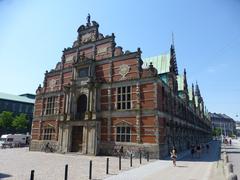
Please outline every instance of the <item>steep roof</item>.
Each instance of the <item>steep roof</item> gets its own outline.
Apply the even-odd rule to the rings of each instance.
[[[34,104],[35,100],[36,99],[31,99],[24,96],[12,95],[13,94],[1,93],[0,91],[0,99],[14,101],[27,103],[31,103]]]
[[[157,69],[158,73],[158,74],[162,74],[165,73],[170,72],[170,54],[168,53],[169,54],[164,54],[157,56],[145,58],[143,60],[143,68],[149,67],[148,66],[152,61],[153,66]]]
[[[225,114],[217,113],[213,113],[209,112],[210,117],[213,118],[227,119],[229,119],[233,120],[233,119]]]
[[[220,114],[222,117],[228,119],[233,119],[225,114]]]

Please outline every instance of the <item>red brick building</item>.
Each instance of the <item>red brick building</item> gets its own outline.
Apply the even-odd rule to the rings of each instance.
[[[174,145],[180,150],[186,149],[191,143],[204,142],[209,139],[211,130],[211,124],[209,120],[205,115],[203,101],[199,93],[197,97],[192,90],[188,91],[185,71],[183,78],[178,78],[178,73],[174,46],[172,45],[169,53],[166,58],[162,57],[165,67],[165,72],[158,72],[158,66],[153,67],[154,61],[150,64],[150,59],[142,60],[140,47],[134,52],[127,51],[123,52],[122,48],[116,45],[114,34],[105,36],[99,33],[99,27],[98,23],[94,21],[90,22],[90,16],[88,16],[86,25],[81,25],[78,30],[78,37],[71,48],[64,49],[61,62],[57,63],[56,68],[50,71],[46,71],[43,87],[39,86],[36,92],[37,93],[35,105],[34,119],[32,126],[32,140],[30,150],[39,150],[48,142],[59,152],[80,152],[84,154],[112,154],[115,148],[124,147],[124,150],[138,151],[139,149],[150,152],[150,157],[162,157],[168,154],[170,148]],[[149,62],[148,66],[145,65]]]

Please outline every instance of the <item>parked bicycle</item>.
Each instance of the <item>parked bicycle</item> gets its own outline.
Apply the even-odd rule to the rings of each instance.
[[[44,143],[41,149],[42,152],[48,152],[46,153],[50,152],[54,152],[57,150],[51,145],[50,144],[48,141],[45,145]]]
[[[123,158],[130,158],[131,154],[133,159],[134,158],[136,157],[136,152],[132,150],[126,150],[124,153]]]
[[[123,156],[123,151],[124,153],[123,148],[123,146],[114,146],[113,150],[113,154],[111,155],[116,156]]]

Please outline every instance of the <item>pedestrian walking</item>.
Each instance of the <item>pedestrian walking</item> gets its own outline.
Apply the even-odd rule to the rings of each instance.
[[[173,147],[172,151],[170,152],[171,156],[171,158],[173,161],[173,166],[176,167],[176,162],[177,156],[176,149]]]
[[[205,149],[204,151],[205,148],[205,145],[203,144],[201,144],[201,153],[204,153]]]
[[[191,158],[195,157],[194,156],[195,151],[195,147],[192,143],[191,148]]]
[[[209,151],[209,144],[206,144],[207,154]]]
[[[198,144],[196,148],[197,152],[198,158],[200,158],[201,148],[200,144]]]
[[[232,140],[230,138],[229,143],[231,147],[232,144]]]
[[[224,140],[224,142],[227,146],[228,145],[228,141],[226,137]]]

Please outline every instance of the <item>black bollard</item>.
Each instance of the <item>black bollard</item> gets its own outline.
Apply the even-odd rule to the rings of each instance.
[[[141,150],[139,156],[140,154],[140,165],[142,162],[142,157]]]
[[[119,170],[121,170],[121,154],[119,157]]]
[[[89,169],[89,179],[92,179],[92,160],[90,160]]]
[[[132,153],[130,156],[130,167],[132,167]]]
[[[147,160],[149,163],[149,152],[147,152]]]
[[[106,169],[106,174],[109,174],[109,158],[107,158]]]
[[[34,180],[34,170],[31,170],[30,180]]]
[[[67,180],[68,178],[68,164],[66,164],[65,167],[65,175],[64,180]]]

